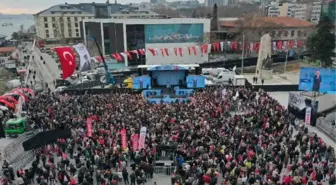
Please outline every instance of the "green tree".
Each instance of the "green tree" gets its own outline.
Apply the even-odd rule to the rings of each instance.
[[[12,39],[17,40],[19,39],[19,34],[17,32],[13,32],[11,36],[12,36]]]
[[[317,30],[310,35],[307,40],[307,48],[310,53],[312,57],[312,61],[320,60],[321,62],[322,67],[328,67],[332,66],[332,57],[335,56],[334,49],[335,51],[335,35],[331,32],[333,28],[333,25],[331,21],[328,17],[323,16],[317,26]]]

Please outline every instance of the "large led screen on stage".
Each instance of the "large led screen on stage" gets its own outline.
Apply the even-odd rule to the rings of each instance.
[[[306,91],[313,91],[323,93],[328,93],[332,94],[336,93],[336,74],[335,76],[336,71],[335,69],[323,68],[311,68],[303,67],[300,69],[299,86],[299,90]]]
[[[197,42],[201,42],[203,41],[204,29],[204,25],[202,24],[149,24],[145,25],[145,40],[146,44],[165,43],[176,43]]]

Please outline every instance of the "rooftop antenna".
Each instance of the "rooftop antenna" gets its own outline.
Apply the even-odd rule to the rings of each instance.
[[[117,0],[115,0],[115,4],[117,4]]]

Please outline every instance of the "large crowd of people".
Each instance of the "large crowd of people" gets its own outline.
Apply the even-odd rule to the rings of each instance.
[[[16,175],[18,184],[32,184],[37,183],[41,185],[53,184],[72,185],[115,185],[119,184],[134,185],[143,185],[151,178],[155,177],[156,161],[165,156],[170,156],[175,165],[170,175],[172,185],[271,185],[275,184],[298,185],[336,184],[335,173],[335,157],[332,153],[332,148],[325,143],[318,135],[308,132],[304,125],[294,127],[295,117],[265,92],[243,87],[209,87],[194,93],[188,102],[182,103],[160,104],[148,104],[140,94],[131,94],[121,93],[92,95],[87,93],[83,95],[52,94],[39,94],[28,103],[26,108],[29,116],[36,128],[46,130],[58,127],[72,128],[72,137],[58,140],[57,143],[46,146],[36,152],[36,159],[30,168],[19,170]],[[144,147],[140,149],[133,143],[132,136],[139,133],[142,126],[147,128]],[[87,118],[92,118],[92,133],[88,133]],[[126,132],[126,144],[122,137],[122,130]],[[157,185],[166,185],[158,180]]]

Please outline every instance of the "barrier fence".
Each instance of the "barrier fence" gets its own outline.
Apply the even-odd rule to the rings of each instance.
[[[5,160],[15,169],[19,169],[25,166],[30,162],[31,162],[34,157],[35,156],[33,151],[29,151],[25,152],[23,148],[22,143],[27,140],[34,136],[34,135],[38,133],[38,131],[29,131],[22,134],[6,147],[4,148],[2,152],[3,154],[3,160]]]
[[[336,141],[336,127],[334,124],[333,126],[331,122],[328,122],[324,121],[324,119],[319,118],[316,125],[317,128],[322,131],[333,140]]]
[[[175,166],[155,166],[154,168],[154,172],[155,174],[159,174],[172,175],[174,172],[176,168]]]

